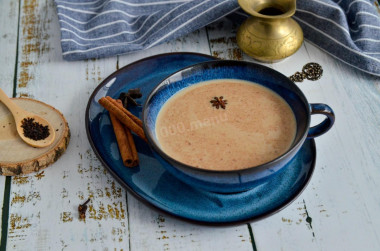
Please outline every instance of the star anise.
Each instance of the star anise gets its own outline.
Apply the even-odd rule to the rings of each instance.
[[[138,99],[142,97],[142,96],[141,92],[139,88],[135,88],[137,89],[129,89],[127,93],[125,92],[124,92],[119,95],[119,99],[122,100],[123,104],[123,105],[126,109],[128,106],[128,105],[137,106],[142,106],[138,103],[137,103],[135,99]]]
[[[219,109],[220,106],[222,109],[225,109],[227,102],[227,100],[223,100],[223,96],[218,97],[220,98],[216,97],[214,97],[214,99],[209,102],[211,103],[213,107],[216,107],[216,109]]]

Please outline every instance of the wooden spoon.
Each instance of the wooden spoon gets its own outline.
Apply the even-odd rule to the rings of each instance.
[[[0,101],[9,109],[13,116],[15,121],[17,131],[22,140],[28,144],[34,147],[40,147],[38,148],[49,146],[54,141],[55,137],[55,131],[51,124],[46,120],[39,116],[33,113],[25,111],[14,103],[4,92],[0,87]],[[24,130],[22,127],[22,122],[25,118],[29,119],[30,118],[34,119],[33,123],[34,122],[38,123],[44,126],[48,126],[49,132],[49,136],[44,139],[36,140],[29,138],[24,135]]]

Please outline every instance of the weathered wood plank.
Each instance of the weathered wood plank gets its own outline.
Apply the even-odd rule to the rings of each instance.
[[[291,204],[282,211],[260,222],[251,224],[256,238],[256,242],[258,249],[289,250],[318,250],[319,248],[314,232],[313,225],[313,221],[318,220],[318,215],[311,215],[308,195],[312,189],[310,183],[303,193]],[[296,53],[280,62],[272,64],[272,67],[286,76],[290,76],[297,71],[301,71],[304,64],[313,61],[308,56],[305,43]],[[306,80],[298,85],[308,98],[311,96],[308,94],[313,92],[320,81],[312,82]],[[319,101],[329,103],[323,99]],[[315,178],[315,172],[311,181]],[[318,158],[316,169],[318,169]]]
[[[71,142],[66,152],[57,162],[41,172],[13,178],[11,190],[8,239],[7,246],[9,250],[56,250],[60,249],[79,250],[129,250],[128,228],[125,192],[104,169],[91,150],[86,135],[84,123],[84,113],[87,101],[92,91],[102,79],[115,70],[117,65],[116,58],[75,62],[64,62],[61,57],[59,26],[53,1],[24,0],[21,6],[21,14],[17,92],[17,96],[26,96],[40,100],[54,106],[62,112],[68,121],[71,131]],[[87,198],[91,198],[85,221],[79,220],[77,208],[79,204],[84,202]]]
[[[240,49],[237,45],[236,37],[236,33],[238,28],[238,26],[225,17],[217,22],[211,24],[206,27],[208,33],[209,39],[210,53],[214,56],[221,59],[237,60],[241,60],[253,62],[255,61],[244,53]]]
[[[380,92],[376,89],[379,79],[358,71],[344,64],[329,56],[310,44],[305,44],[311,60],[316,60],[324,66],[325,72],[323,79],[317,84],[318,90],[307,92],[310,102],[326,102],[334,109],[337,119],[333,129],[327,134],[317,139],[318,158],[316,174],[310,185],[312,189],[306,198],[310,215],[319,215],[313,222],[313,228],[319,247],[323,250],[339,243],[343,250],[380,250],[380,232],[379,228],[380,218],[378,214],[380,210],[380,194],[377,189],[380,184],[380,172],[379,168],[380,154]]]
[[[301,196],[294,202],[282,211],[268,218],[255,223],[251,224],[256,246],[258,250],[281,250],[282,247],[285,250],[294,250],[295,247],[302,247],[301,239],[310,247],[314,246],[308,227],[306,211],[306,205]],[[227,19],[223,19],[218,23],[213,24],[208,27],[208,31],[210,40],[210,47],[214,55],[224,59],[242,60],[261,64],[275,69],[287,75],[283,68],[279,67],[280,63],[272,64],[259,62],[251,58],[240,50],[236,43],[236,37],[237,26]],[[304,46],[296,54],[282,62],[283,65],[291,65],[290,61],[297,62],[303,58],[306,53]],[[297,238],[297,242],[287,242],[288,235],[293,235]],[[299,69],[295,68],[289,70],[293,73]]]
[[[380,102],[379,80],[343,64],[312,45],[306,42],[302,48],[293,56],[281,62],[268,65],[288,76],[302,69],[303,65],[312,61],[320,63],[324,69],[324,75],[321,80],[315,82],[305,81],[299,85],[311,103],[321,102],[329,104],[335,111],[337,118],[336,123],[331,131],[317,139],[317,163],[316,170],[310,184],[300,197],[284,210],[262,221],[252,224],[258,250],[329,250],[333,247],[339,246],[343,250],[375,250],[379,249],[379,235],[378,226],[380,218],[376,212],[380,210],[378,202],[380,194],[378,192],[380,170],[378,170],[380,142],[379,128]],[[227,21],[223,25],[219,24],[208,30],[212,49],[216,50],[215,55],[230,59],[242,59],[246,60],[246,56],[239,53],[231,53],[236,47],[233,41],[235,27]],[[312,120],[313,124],[322,120],[317,116]],[[226,31],[231,33],[230,39],[225,37]]]
[[[288,213],[288,209],[283,210],[284,214],[281,218],[285,226],[277,227],[271,222],[282,213],[267,220],[269,228],[258,223],[253,225],[255,233],[258,239],[258,248],[267,248],[267,242],[274,239],[268,237],[268,231],[276,234],[277,239],[281,239],[281,242],[273,242],[273,249],[298,250],[329,250],[338,246],[342,250],[379,250],[379,232],[377,226],[380,220],[378,215],[379,207],[378,201],[379,194],[375,187],[379,186],[379,173],[378,166],[380,137],[378,133],[379,123],[379,92],[373,84],[379,80],[357,71],[341,63],[310,44],[305,43],[306,53],[294,63],[286,62],[275,64],[275,68],[289,75],[293,73],[290,66],[297,64],[296,68],[300,69],[304,63],[312,61],[320,63],[324,69],[324,75],[321,80],[314,82],[305,81],[299,85],[311,103],[321,102],[329,104],[335,111],[337,118],[336,123],[330,132],[316,139],[317,147],[317,159],[316,170],[308,187],[297,201],[289,207],[293,212]],[[306,236],[297,231],[299,227],[308,228]],[[321,120],[315,119],[314,123]]]
[[[18,19],[18,13],[19,9],[18,5],[18,1],[7,0],[2,2],[0,8],[1,13],[0,18],[0,23],[2,24],[2,28],[0,30],[0,63],[1,67],[0,76],[0,87],[10,96],[12,96],[13,92],[14,73],[15,69],[16,55],[17,33]]]
[[[19,5],[18,1],[10,0],[6,0],[1,2],[0,9],[1,14],[0,17],[0,22],[2,26],[0,30],[0,64],[1,68],[0,75],[0,87],[8,96],[12,97],[13,93],[14,81],[16,59],[17,55],[16,53],[17,41],[17,32],[19,12]],[[8,201],[9,197],[9,194],[4,195],[4,190],[6,182],[6,177],[0,175],[0,205],[3,206],[4,200]],[[3,215],[3,216],[0,220],[0,228],[6,226],[6,222],[2,222],[2,219],[7,219],[7,215]],[[6,240],[1,239],[2,245]],[[2,235],[0,235],[0,238],[2,238]]]
[[[129,213],[130,217],[131,246],[131,250],[210,250],[214,249],[221,250],[252,250],[252,246],[247,226],[243,224],[239,226],[225,227],[202,226],[186,222],[152,210],[129,195],[128,200]]]
[[[128,206],[130,233],[130,246],[131,250],[209,250],[216,246],[218,250],[252,250],[252,245],[250,241],[250,236],[246,225],[242,225],[234,227],[210,227],[195,225],[158,212],[144,205],[128,193]],[[210,54],[206,32],[204,28],[189,35],[176,40],[161,45],[148,50],[135,53],[119,57],[119,61],[120,67],[145,57],[162,53],[183,51]]]

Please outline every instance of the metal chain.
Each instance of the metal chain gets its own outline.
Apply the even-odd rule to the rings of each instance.
[[[312,62],[303,66],[302,71],[303,72],[297,72],[288,78],[292,81],[295,82],[303,82],[304,79],[309,79],[307,80],[315,81],[321,78],[323,71],[322,67],[318,63]]]

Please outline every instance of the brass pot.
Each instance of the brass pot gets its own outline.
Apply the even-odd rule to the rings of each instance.
[[[303,33],[301,28],[296,21],[290,17],[294,15],[296,8],[296,0],[237,0],[242,9],[251,15],[239,28],[237,35],[237,42],[240,48],[247,54],[257,60],[265,62],[274,62],[279,61],[295,53],[300,47],[303,41]]]

